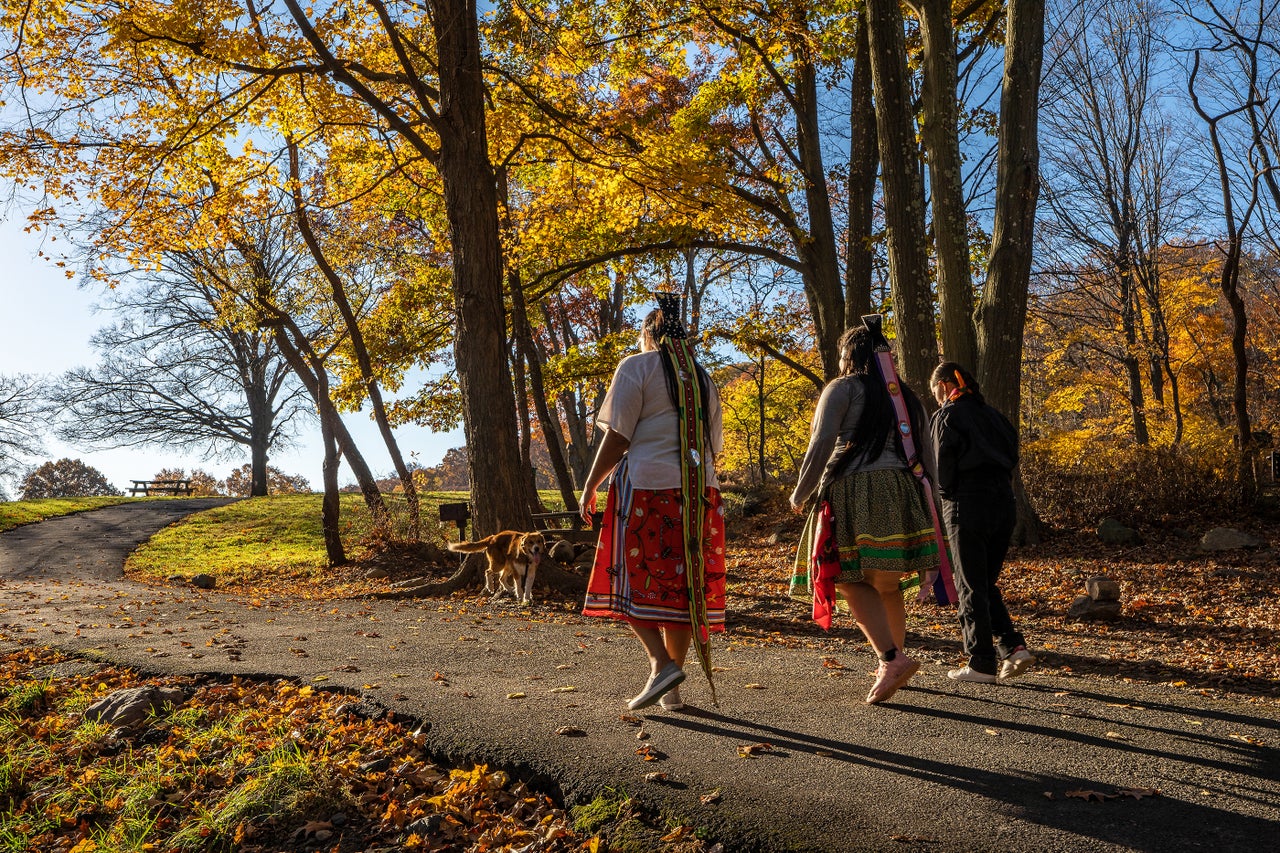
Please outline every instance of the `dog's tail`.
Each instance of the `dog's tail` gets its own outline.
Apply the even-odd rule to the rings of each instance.
[[[465,541],[447,543],[447,549],[452,552],[471,553],[484,551],[491,543],[491,536],[484,539],[471,542]]]

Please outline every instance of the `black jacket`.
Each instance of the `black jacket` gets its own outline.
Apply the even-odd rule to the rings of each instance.
[[[1011,473],[1018,463],[1019,456],[1017,432],[1007,419],[996,409],[980,401],[971,394],[966,394],[946,404],[933,415],[931,427],[936,463],[937,486],[944,499],[953,500],[965,492],[986,492],[995,487],[1009,489]]]

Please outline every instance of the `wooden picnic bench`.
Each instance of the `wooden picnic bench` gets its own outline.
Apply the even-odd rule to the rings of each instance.
[[[603,516],[602,511],[594,513],[591,528],[585,528],[578,513],[565,511],[555,512],[534,513],[532,516],[536,529],[571,542],[594,543],[597,539]],[[442,503],[439,508],[439,515],[441,523],[452,522],[457,525],[460,539],[466,539],[466,526],[472,517],[469,502]]]
[[[132,480],[132,486],[129,491],[131,495],[136,496],[140,494],[149,496],[154,493],[161,494],[169,494],[175,496],[192,494],[191,480],[187,479],[179,480]]]

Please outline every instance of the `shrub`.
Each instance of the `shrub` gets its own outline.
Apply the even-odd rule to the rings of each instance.
[[[1055,459],[1042,443],[1034,442],[1025,445],[1020,469],[1029,499],[1043,521],[1054,527],[1077,529],[1094,527],[1104,517],[1113,517],[1129,525],[1183,523],[1189,518],[1211,519],[1237,513],[1239,489],[1233,454],[1229,448],[1188,448],[1184,446],[1114,446],[1099,442],[1070,461]]]

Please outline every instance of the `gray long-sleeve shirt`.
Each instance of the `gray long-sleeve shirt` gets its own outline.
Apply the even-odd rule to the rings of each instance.
[[[809,445],[800,468],[797,484],[790,498],[791,505],[797,508],[803,505],[817,489],[833,453],[851,441],[865,406],[865,392],[862,379],[854,376],[836,378],[824,388],[813,417]],[[888,469],[908,469],[907,461],[898,450],[894,430],[890,430],[882,452],[874,459],[868,459],[869,453],[865,450],[845,460],[838,471],[832,472],[833,479],[857,472]],[[913,433],[918,452],[927,472],[933,476],[933,459],[927,430]],[[915,398],[907,397],[908,404],[914,403],[917,408],[915,421],[921,424],[928,424],[923,409]]]

